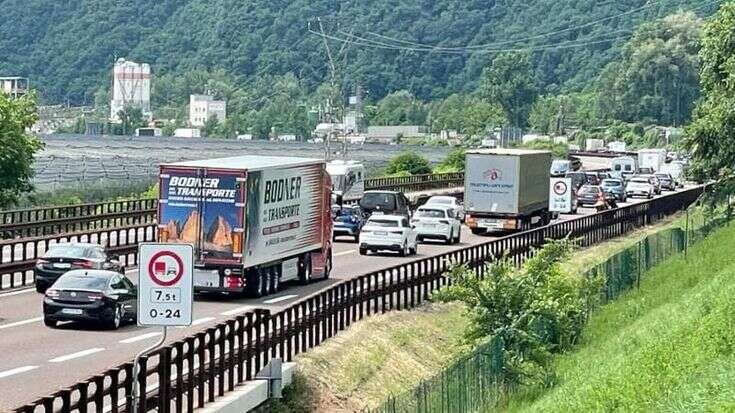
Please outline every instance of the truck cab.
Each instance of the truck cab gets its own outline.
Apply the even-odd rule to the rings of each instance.
[[[326,169],[332,181],[333,187],[333,194],[337,200],[354,200],[359,199],[363,196],[365,189],[365,168],[362,163],[355,161],[349,161],[335,160],[326,164]]]

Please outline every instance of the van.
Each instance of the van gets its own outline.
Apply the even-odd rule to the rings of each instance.
[[[401,215],[410,218],[410,204],[403,192],[382,190],[371,190],[365,192],[358,204],[366,214],[381,213],[387,215]]]
[[[617,157],[612,160],[611,174],[615,178],[626,180],[636,173],[637,165],[636,159],[632,157]]]

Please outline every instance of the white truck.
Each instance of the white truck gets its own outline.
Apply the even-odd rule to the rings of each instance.
[[[331,183],[323,160],[288,157],[258,156],[240,156],[227,158],[179,162],[160,165],[158,220],[158,235],[161,242],[193,244],[195,253],[194,292],[243,293],[258,297],[277,291],[282,281],[297,280],[305,283],[314,278],[328,278],[332,265]]]
[[[585,147],[586,151],[591,152],[599,151],[600,150],[605,148],[605,144],[603,139],[593,139],[589,138],[591,139],[586,139],[585,143]]]
[[[326,169],[333,183],[333,192],[338,200],[357,200],[363,197],[365,189],[365,168],[363,164],[357,161],[352,161],[334,160],[326,164]]]
[[[544,225],[550,222],[549,199],[550,168],[552,160],[551,151],[510,149],[467,151],[466,156],[465,181],[465,200],[466,224],[474,234],[481,234],[490,231],[512,231],[528,229],[535,225]]]
[[[615,141],[608,143],[608,147],[609,151],[614,152],[619,152],[621,153],[626,151],[626,143],[622,141]]]
[[[666,161],[667,153],[667,149],[642,149],[638,151],[638,168],[641,169],[650,168],[654,173],[660,171]]]

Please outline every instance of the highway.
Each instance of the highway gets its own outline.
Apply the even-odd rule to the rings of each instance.
[[[0,411],[5,411],[36,399],[132,359],[135,354],[159,338],[158,329],[127,325],[116,331],[103,330],[74,323],[61,324],[54,330],[42,324],[42,296],[31,289],[0,293],[0,357]],[[463,227],[461,244],[448,246],[440,243],[420,244],[417,256],[403,258],[390,254],[359,256],[356,244],[350,241],[338,241],[334,248],[335,266],[330,280],[318,281],[306,286],[288,285],[279,293],[260,299],[231,298],[224,296],[207,296],[198,298],[194,307],[194,322],[191,327],[170,329],[167,342],[171,342],[255,308],[268,308],[275,310],[322,290],[341,279],[347,279],[409,261],[488,241],[494,237],[472,235],[468,229]],[[134,268],[126,274],[132,280],[138,279]],[[580,214],[592,214],[593,209],[580,209]],[[572,219],[575,215],[564,215],[559,219]],[[587,167],[606,167],[602,164]]]

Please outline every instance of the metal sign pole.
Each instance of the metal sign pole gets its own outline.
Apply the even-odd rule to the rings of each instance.
[[[141,357],[161,346],[165,342],[167,334],[167,326],[163,326],[161,339],[156,343],[146,348],[140,352],[135,356],[134,362],[132,379],[133,383],[132,387],[133,391],[132,396],[133,400],[132,413],[138,413],[139,409],[139,399],[140,395],[138,382],[139,370],[139,361]],[[145,392],[145,389],[142,390]]]

